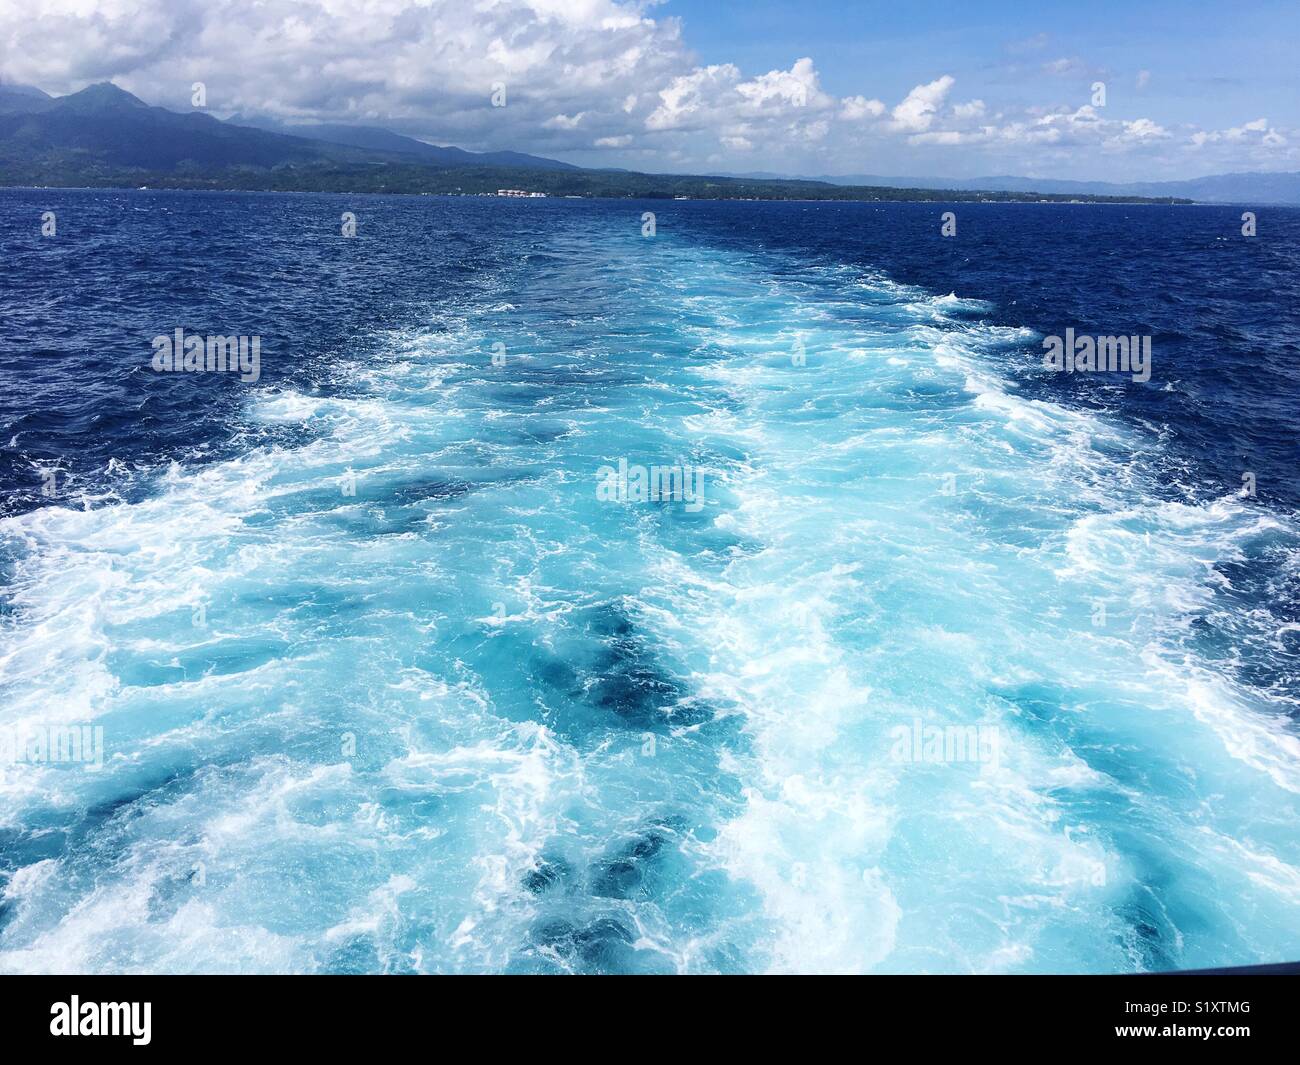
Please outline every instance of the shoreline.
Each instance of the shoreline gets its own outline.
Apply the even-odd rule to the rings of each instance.
[[[40,185],[0,184],[0,191],[96,191],[231,194],[371,196],[491,199],[516,202],[583,200],[592,201],[620,200],[663,203],[708,202],[783,203],[859,203],[864,204],[909,203],[958,204],[965,206],[984,204],[1015,204],[1029,206],[1237,206],[1251,201],[1221,202],[1181,199],[1035,198],[1017,197],[999,198],[985,194],[978,198],[908,197],[861,198],[853,197],[786,197],[559,194],[544,193],[538,196],[503,196],[487,192],[402,192],[367,189],[363,190],[310,189],[198,188],[180,186],[86,185]],[[1300,204],[1268,203],[1259,206],[1300,208]]]

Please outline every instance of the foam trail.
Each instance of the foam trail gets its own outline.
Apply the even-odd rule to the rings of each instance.
[[[776,256],[742,256],[667,238],[649,244],[612,233],[553,236],[554,269],[509,277],[510,298],[467,304],[460,318],[396,330],[339,396],[261,389],[246,414],[259,424],[304,429],[304,444],[256,443],[231,461],[169,471],[146,499],[82,511],[50,506],[0,523],[16,568],[0,642],[7,726],[86,721],[104,726],[109,757],[102,771],[15,765],[0,780],[6,864],[0,968],[12,971],[1115,971],[1277,960],[1300,950],[1296,816],[1300,755],[1278,699],[1242,683],[1201,653],[1188,619],[1219,603],[1219,561],[1298,545],[1290,519],[1234,498],[1198,508],[1161,501],[1149,478],[1156,443],[1114,421],[1024,397],[998,374],[997,360],[1032,337],[980,322],[985,306],[829,265],[804,267],[796,282]],[[706,472],[706,508],[599,501],[595,471],[619,460],[693,464]],[[997,759],[900,760],[897,733],[915,727],[992,729]]]

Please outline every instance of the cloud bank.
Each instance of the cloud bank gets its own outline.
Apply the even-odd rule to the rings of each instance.
[[[63,93],[109,78],[152,103],[188,109],[193,82],[205,83],[208,109],[219,115],[256,114],[292,122],[325,121],[380,125],[427,140],[478,149],[514,148],[589,163],[657,169],[773,169],[806,174],[878,171],[877,162],[943,168],[960,148],[965,170],[978,173],[985,163],[1042,175],[1106,177],[1179,158],[1242,168],[1279,169],[1299,158],[1297,132],[1272,127],[1264,117],[1220,130],[1168,125],[1127,109],[1140,106],[1151,79],[1146,69],[1126,74],[1124,106],[1089,103],[1087,80],[1098,75],[1083,59],[1068,57],[1040,63],[1044,101],[1029,109],[964,98],[952,73],[919,70],[918,84],[893,102],[871,86],[869,73],[845,96],[828,93],[812,57],[792,56],[789,68],[747,73],[734,63],[699,63],[680,19],[653,17],[654,4],[608,0],[227,0],[43,0],[34,11],[9,2],[0,7],[3,78]],[[1005,46],[1009,55],[1040,51],[1047,39],[1042,34]]]

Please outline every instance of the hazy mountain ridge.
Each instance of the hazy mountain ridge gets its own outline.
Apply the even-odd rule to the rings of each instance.
[[[811,177],[807,179],[840,185],[857,186],[904,186],[928,189],[955,189],[965,191],[1043,192],[1048,194],[1154,198],[1177,197],[1203,202],[1300,204],[1300,172],[1236,172],[1174,181],[1118,182],[1020,177],[1009,175],[963,179],[908,176],[901,177],[861,174]],[[782,176],[760,172],[735,175],[749,179],[774,180]]]
[[[360,148],[404,154],[435,165],[446,166],[475,166],[490,165],[565,170],[579,170],[583,168],[560,161],[513,151],[473,152],[456,147],[435,145],[379,127],[355,126],[333,123],[289,125],[258,117],[237,115],[225,120],[231,124]]]

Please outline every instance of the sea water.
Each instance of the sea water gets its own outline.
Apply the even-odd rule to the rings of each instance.
[[[0,770],[0,970],[30,972],[1120,972],[1292,960],[1300,955],[1300,744],[1294,727],[1298,521],[1280,433],[1300,397],[1284,356],[1295,308],[1280,291],[1188,292],[1198,272],[1258,277],[1255,249],[1201,253],[1234,234],[1230,209],[962,205],[964,247],[939,237],[938,205],[499,202],[460,198],[4,192],[5,361],[0,724],[11,738],[102,728],[101,763],[14,754]],[[1092,331],[1154,335],[1151,380],[1054,375],[1041,364],[1044,334]],[[261,376],[155,373],[150,341],[174,332],[261,337]],[[1095,261],[1070,277],[1046,245],[1083,247],[1098,227],[1122,243],[1119,259],[1157,246],[1142,288]],[[602,492],[611,470],[681,469],[696,496]],[[1212,387],[1217,357],[1233,363],[1237,391]],[[33,222],[51,204],[61,213],[56,245]],[[1173,299],[1188,329],[1176,336],[1154,305]],[[343,209],[359,215],[357,237],[339,235]],[[1258,436],[1253,449],[1226,445],[1244,426]]]

